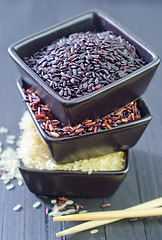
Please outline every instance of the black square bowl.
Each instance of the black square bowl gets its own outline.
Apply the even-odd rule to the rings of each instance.
[[[69,123],[72,125],[86,119],[98,116],[102,117],[118,109],[136,99],[144,93],[152,78],[158,66],[160,59],[156,53],[145,43],[136,36],[134,35],[124,27],[113,19],[102,12],[97,10],[84,13],[70,20],[54,26],[39,33],[33,35],[10,46],[8,50],[10,55],[16,62],[21,74],[26,82],[27,82],[34,86],[42,100],[45,102],[58,119],[66,125]],[[66,100],[61,97],[52,89],[33,71],[26,64],[23,59],[37,52],[42,48],[63,37],[66,37],[73,33],[90,31],[95,32],[107,31],[108,30],[112,31],[117,35],[121,36],[135,46],[138,54],[146,62],[145,66],[122,78],[100,89],[79,98],[70,100]]]
[[[125,151],[125,167],[123,170],[115,171],[111,171],[93,172],[89,175],[87,172],[75,171],[67,171],[41,170],[30,168],[25,167],[20,159],[18,161],[18,167],[30,191],[38,195],[49,196],[62,196],[85,197],[92,197],[111,196],[118,188],[122,182],[124,178],[128,172],[129,168],[128,155],[128,151]]]
[[[141,113],[141,119],[132,122],[124,123],[115,127],[111,130],[103,130],[93,133],[92,132],[81,135],[74,136],[68,137],[52,137],[48,136],[45,132],[40,126],[29,104],[25,101],[28,110],[40,134],[45,141],[47,143],[53,157],[57,163],[64,163],[76,161],[82,159],[96,157],[100,156],[119,151],[127,150],[135,145],[143,133],[145,129],[150,121],[152,117],[147,107],[141,98],[138,101],[138,107]],[[24,94],[23,87],[25,89],[29,87],[23,80],[21,77],[17,82],[18,87],[23,99],[25,100],[25,96]]]

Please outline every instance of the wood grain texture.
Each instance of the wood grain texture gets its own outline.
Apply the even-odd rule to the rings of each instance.
[[[119,21],[133,32],[139,36],[151,46],[162,56],[162,33],[161,29],[162,19],[161,11],[162,7],[162,2],[157,0],[153,1],[142,1],[138,0],[132,1],[82,0],[76,1],[56,0],[38,1],[34,0],[26,1],[15,0],[15,1],[5,0],[0,0],[0,106],[0,127],[4,126],[8,128],[10,133],[19,136],[19,130],[18,123],[24,111],[24,105],[22,102],[16,86],[16,80],[20,76],[13,62],[7,53],[7,49],[9,45],[27,36],[82,12],[92,9],[100,9],[105,11]],[[162,73],[162,67],[160,65],[152,81],[143,97],[153,115],[153,119],[137,144],[130,152],[130,171],[117,192],[111,198],[95,198],[91,199],[77,198],[73,200],[81,204],[89,211],[97,211],[102,210],[101,203],[112,203],[108,209],[122,209],[162,196],[162,111],[161,98],[162,83],[161,79]],[[54,223],[51,217],[45,215],[45,207],[51,207],[50,200],[40,199],[29,191],[25,185],[19,187],[14,180],[15,189],[9,191],[5,190],[4,184],[0,180],[0,239],[3,240],[52,240],[56,239],[55,234],[78,223],[71,222],[63,223]],[[122,221],[98,228],[99,232],[93,235],[88,231],[83,232],[63,237],[60,239],[76,240],[78,239],[103,240],[107,239],[112,240],[143,240],[162,239],[162,217],[157,217],[131,222],[127,220]],[[13,207],[18,203],[22,204],[23,208],[20,212],[14,212]],[[0,139],[3,143],[3,148],[7,147],[5,134],[0,134]],[[37,209],[33,209],[32,205],[38,200],[41,200],[41,207]]]

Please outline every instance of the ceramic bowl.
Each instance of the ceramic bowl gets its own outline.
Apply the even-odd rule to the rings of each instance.
[[[46,103],[59,120],[66,125],[69,123],[72,125],[86,119],[100,116],[101,117],[118,109],[141,96],[145,91],[149,84],[159,64],[160,60],[157,54],[144,42],[115,20],[106,14],[97,10],[84,13],[69,20],[44,30],[16,43],[9,47],[9,53],[16,63],[21,74],[26,82],[34,86],[42,100]],[[139,56],[146,62],[145,66],[118,80],[98,90],[76,99],[66,100],[61,97],[42,80],[34,71],[29,68],[23,59],[28,56],[30,56],[38,51],[42,48],[63,37],[66,37],[75,32],[84,32],[88,31],[95,32],[107,31],[108,30],[113,31],[116,35],[120,36],[131,43],[136,49]]]

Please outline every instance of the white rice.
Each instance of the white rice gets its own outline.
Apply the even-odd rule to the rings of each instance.
[[[18,211],[22,208],[21,204],[17,204],[13,209],[14,211]]]
[[[99,230],[98,229],[94,229],[90,231],[91,234],[95,234],[98,233]]]
[[[10,182],[11,180],[15,178],[19,180],[20,179],[22,179],[22,177],[18,169],[17,164],[17,156],[16,152],[13,148],[9,147],[8,146],[5,150],[4,149],[0,155],[0,170],[4,172],[1,177],[0,177],[2,181],[6,184]]]
[[[1,134],[6,133],[8,132],[8,129],[5,127],[4,126],[0,127],[0,133],[3,133]]]
[[[47,145],[43,139],[38,132],[29,113],[26,111],[20,122],[19,126],[22,131],[22,134],[19,139],[17,153],[19,158],[21,158],[25,167],[32,168],[40,169],[57,170],[80,171],[85,171],[90,174],[94,171],[113,171],[122,170],[125,166],[125,152],[119,152],[110,154],[100,157],[93,158],[76,161],[74,163],[62,164],[56,164],[52,157],[49,149]]]
[[[39,201],[38,201],[33,204],[33,208],[37,208],[42,205],[41,204]]]

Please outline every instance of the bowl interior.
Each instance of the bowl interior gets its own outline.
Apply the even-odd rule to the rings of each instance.
[[[68,137],[61,137],[57,138],[48,136],[45,132],[40,126],[40,125],[36,119],[34,114],[26,100],[25,103],[30,114],[37,128],[45,140],[45,141],[50,142],[55,142],[67,141],[71,139],[85,138],[86,136],[91,135],[98,135],[103,133],[106,132],[112,133],[113,131],[117,131],[123,128],[128,128],[135,125],[140,124],[144,124],[149,122],[152,118],[152,116],[147,106],[142,99],[143,98],[139,98],[137,101],[138,107],[140,111],[141,115],[141,119],[126,123],[124,123],[115,127],[110,131],[108,130],[102,130],[98,132],[92,133],[94,132],[90,132],[83,135],[79,135]],[[32,86],[28,84],[22,79],[24,78],[19,78],[17,81],[17,85],[20,92],[24,100],[25,100],[25,96],[24,93],[23,89],[26,89],[31,87]]]
[[[47,175],[50,174],[69,175],[87,176],[88,173],[86,172],[78,171],[74,171],[56,170],[41,169],[29,168],[25,167],[22,160],[20,159],[18,159],[18,168],[22,170],[23,171],[27,171],[33,173],[39,174],[43,174]],[[123,152],[125,152],[125,158],[124,156],[125,161],[125,165],[124,169],[120,170],[112,171],[99,171],[93,172],[89,175],[96,176],[113,175],[119,175],[126,174],[128,172],[129,168],[129,151],[127,150]]]
[[[113,31],[117,35],[121,35],[125,39],[135,46],[140,57],[142,57],[146,63],[150,63],[156,58],[156,54],[143,42],[136,37],[131,34],[128,30],[115,21],[115,20],[99,11],[92,11],[81,15],[61,24],[57,25],[25,39],[14,45],[12,50],[22,59],[26,56],[30,56],[38,51],[43,47],[48,45],[57,40],[63,37],[66,37],[75,32],[84,32],[88,31],[95,32],[107,31],[108,30]]]

